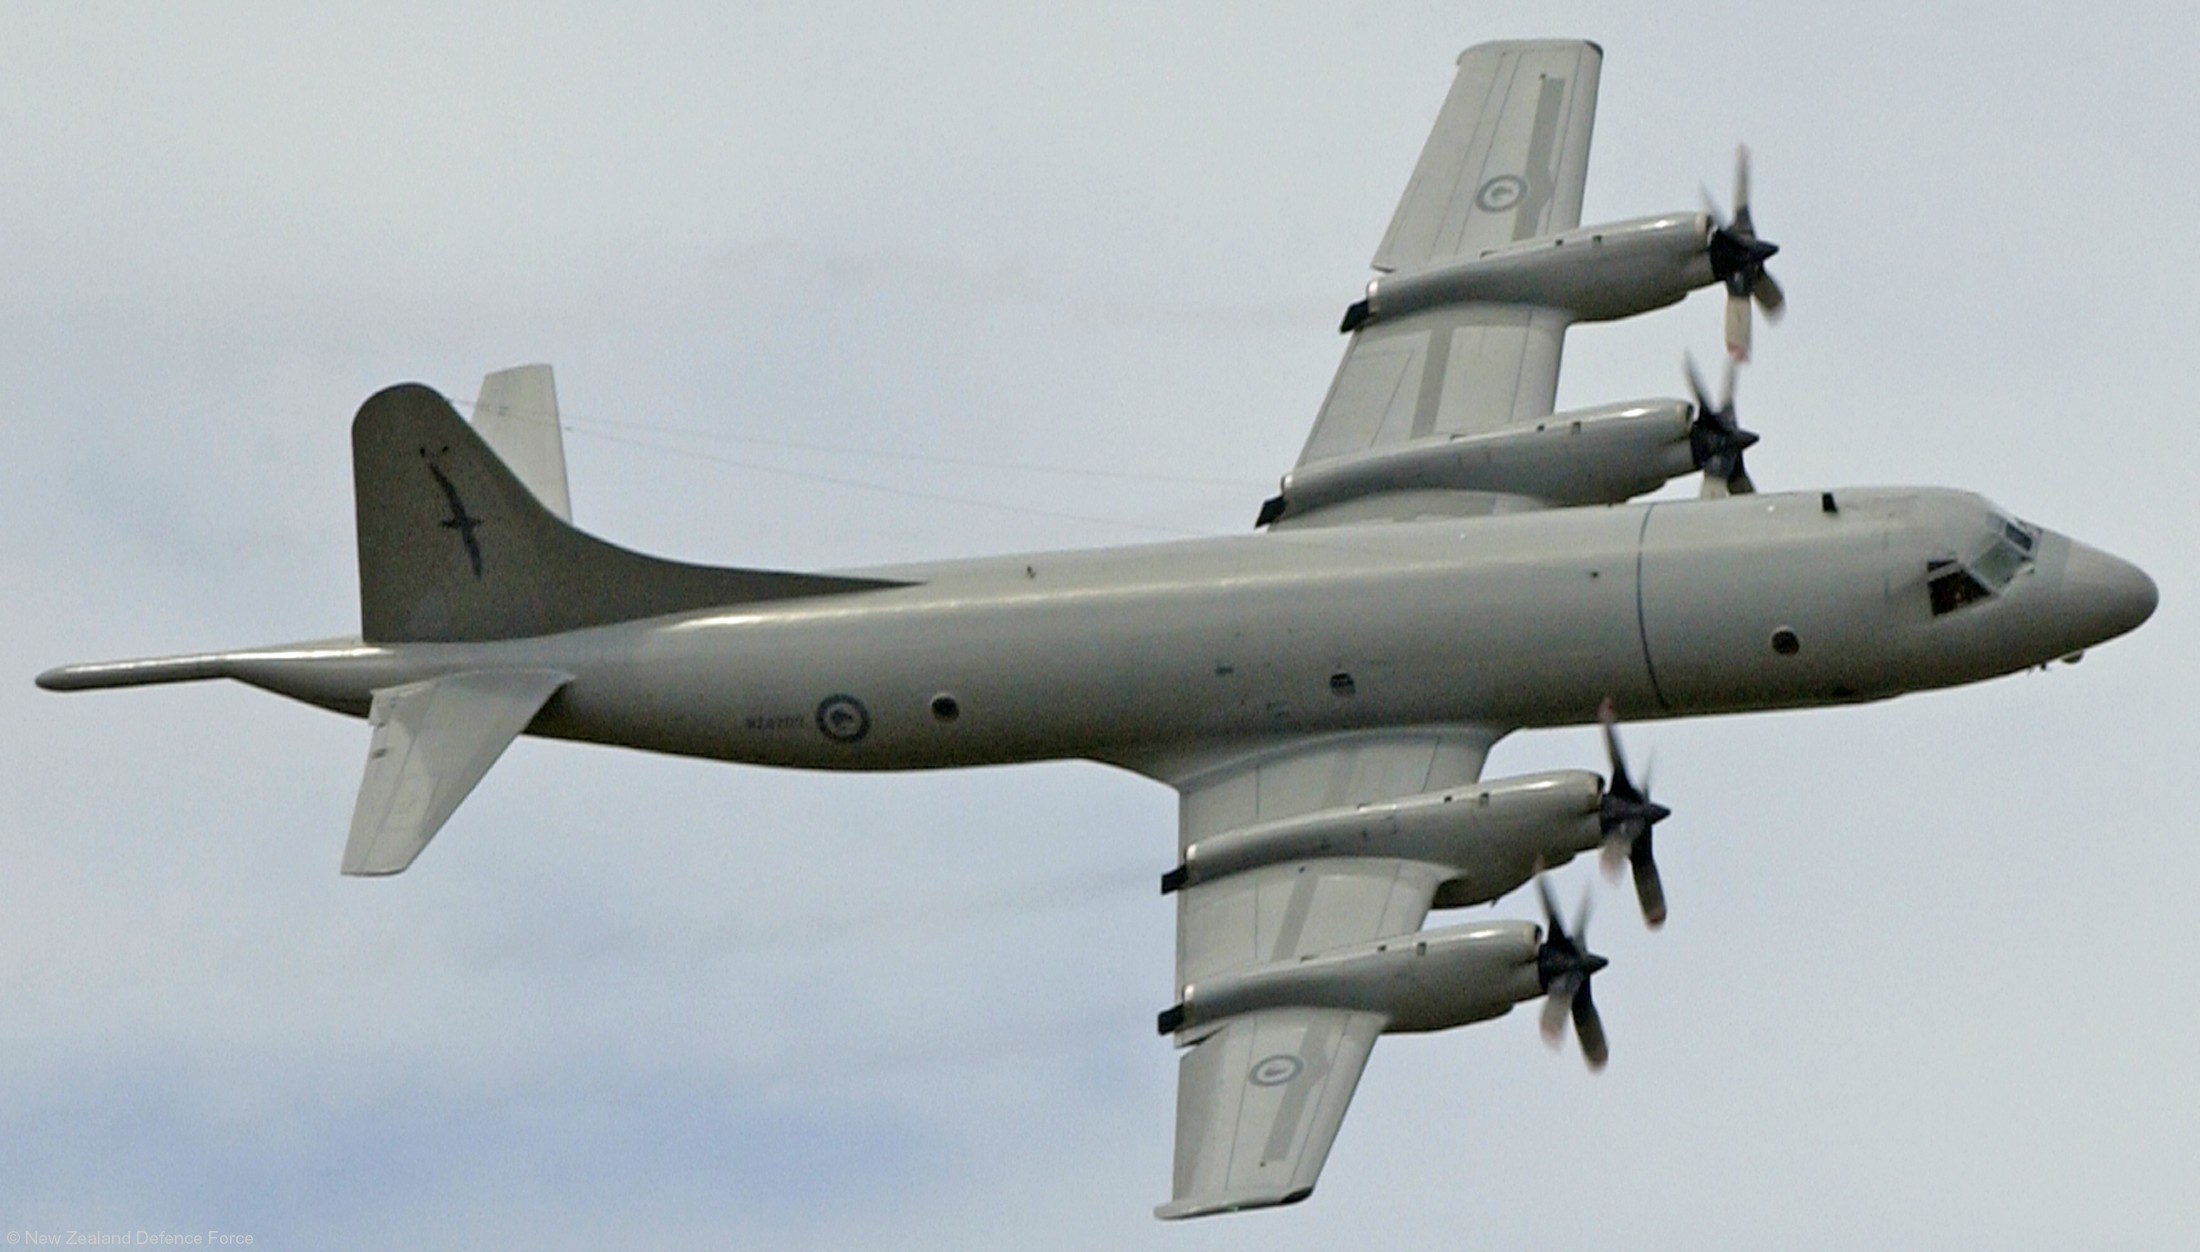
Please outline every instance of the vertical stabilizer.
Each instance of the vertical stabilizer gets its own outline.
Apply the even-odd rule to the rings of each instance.
[[[543,635],[702,608],[872,590],[901,584],[872,579],[700,566],[645,556],[579,532],[549,510],[441,396],[426,386],[405,383],[377,393],[362,406],[352,428],[363,638],[370,643],[483,641]]]
[[[572,519],[561,426],[551,365],[534,363],[485,375],[473,413],[473,425],[486,443],[550,512],[569,524]]]

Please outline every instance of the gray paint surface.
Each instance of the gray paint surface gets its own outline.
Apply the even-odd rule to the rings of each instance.
[[[922,29],[855,12],[730,34],[701,17],[622,37],[573,19],[527,41],[527,122],[463,98],[372,111],[401,140],[361,145],[368,117],[264,106],[318,97],[334,65],[362,100],[389,90],[378,49],[477,84],[495,57],[489,24],[237,26],[259,70],[202,85],[185,28],[24,31],[10,104],[28,124],[100,91],[16,167],[15,203],[70,211],[14,235],[20,259],[4,533],[21,605],[7,645],[21,675],[62,659],[324,631],[352,611],[342,409],[390,377],[430,376],[458,393],[494,364],[552,357],[575,386],[568,410],[770,432],[800,414],[817,442],[1105,465],[1261,479],[1286,466],[1337,350],[1331,328],[1443,83],[1399,52],[1494,34],[1411,16],[1310,17],[1323,46],[1148,15],[1068,32],[981,12]],[[1955,481],[2139,560],[2165,582],[2164,616],[2075,670],[1855,711],[1655,727],[1659,789],[1690,829],[1664,846],[1677,920],[1652,942],[1608,906],[1597,926],[1615,1067],[1594,1083],[1505,1026],[1388,1048],[1353,1116],[1412,1134],[1401,1149],[1347,1136],[1316,1205],[1170,1240],[1217,1245],[1384,1234],[1606,1246],[1648,1229],[1714,1246],[1845,1245],[1884,1235],[2067,1247],[2113,1222],[2137,1247],[2175,1244],[2192,1093],[2181,1036],[2193,977],[2177,944],[2136,970],[2103,957],[2118,928],[2174,937],[2194,854],[2173,821],[2189,657],[2177,302],[2192,259],[2174,235],[2136,252],[2097,229],[2103,206],[2185,203],[2193,190],[2168,120],[2191,114],[2172,14],[2152,41],[2059,17],[1664,13],[1640,28],[1540,8],[1492,16],[1515,30],[1583,29],[1608,47],[1592,218],[1717,183],[1738,129],[1757,147],[1760,212],[1796,304],[1746,383],[1760,482]],[[554,1246],[729,1231],[797,1246],[1036,1234],[1067,1245],[1157,1238],[1140,1202],[1165,1177],[1169,1068],[1143,1029],[1150,994],[1095,1012],[1091,987],[1168,967],[1165,914],[1146,893],[1169,840],[1166,792],[1085,769],[821,781],[523,743],[439,846],[433,897],[342,894],[327,867],[363,742],[358,725],[208,687],[161,694],[134,720],[18,687],[7,695],[11,1116],[49,1132],[10,1165],[28,1221],[231,1222],[323,1247],[374,1226],[453,1247],[489,1230]],[[782,569],[1119,541],[1138,530],[861,492],[576,440],[575,495],[592,527],[640,549]],[[788,454],[784,467],[1054,512],[1228,533],[1266,483],[1211,498],[1154,482],[1003,490],[998,476]],[[1716,344],[1708,296],[1643,325],[1576,334],[1565,387],[1575,404],[1671,389],[1677,343]],[[459,190],[500,142],[498,181],[664,190],[665,195],[535,196],[535,227],[360,186],[397,157]],[[1588,734],[1508,741],[1504,769],[1593,762]],[[1007,1139],[1026,1151],[973,1177],[932,1167],[939,1148]],[[826,302],[793,257],[838,260],[868,308]],[[2135,446],[2134,456],[2064,456],[2078,414]],[[1026,316],[982,334],[935,333],[944,302],[976,324],[1005,297]],[[885,49],[933,39],[942,72],[887,74]],[[862,866],[828,901],[812,895],[818,864]],[[464,1143],[430,1170],[389,1144]],[[1602,1185],[1552,1180],[1554,1141]],[[1326,277],[1277,262],[1317,248],[1335,258]],[[480,290],[548,292],[527,314]],[[990,100],[1046,100],[1004,127]],[[1248,221],[1245,189],[1283,208]],[[1731,970],[1740,940],[1766,977]]]

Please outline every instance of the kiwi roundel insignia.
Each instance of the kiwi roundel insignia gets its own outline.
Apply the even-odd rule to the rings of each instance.
[[[1475,203],[1485,211],[1502,212],[1514,209],[1526,195],[1528,188],[1525,179],[1516,174],[1504,174],[1490,178],[1481,185],[1475,196]]]
[[[816,713],[817,728],[829,739],[843,743],[854,743],[864,738],[871,727],[870,715],[864,705],[852,695],[834,694],[821,702]]]
[[[1249,1079],[1252,1084],[1267,1087],[1280,1086],[1288,1083],[1302,1072],[1303,1064],[1298,1056],[1287,1054],[1273,1054],[1259,1061],[1251,1069]]]

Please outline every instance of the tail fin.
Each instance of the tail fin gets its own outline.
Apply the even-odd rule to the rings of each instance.
[[[422,384],[403,384],[380,391],[361,407],[352,429],[363,636],[368,642],[481,641],[547,634],[706,607],[843,593],[901,585],[881,580],[698,566],[645,556],[588,536],[553,515],[437,393]]]

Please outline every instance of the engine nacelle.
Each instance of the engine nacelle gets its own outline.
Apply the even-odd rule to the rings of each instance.
[[[1521,497],[1560,507],[1620,502],[1653,490],[1697,468],[1688,434],[1695,409],[1683,400],[1657,399],[1617,403],[1552,415],[1529,424],[1443,439],[1427,439],[1305,465],[1285,476],[1279,494],[1265,504],[1257,524],[1289,523],[1326,507],[1414,492],[1478,492]]]
[[[1559,309],[1578,321],[1614,320],[1665,307],[1716,281],[1707,249],[1715,223],[1704,214],[1677,214],[1587,227],[1486,250],[1475,258],[1408,273],[1381,276],[1369,283],[1365,298],[1348,308],[1341,329],[1348,332],[1379,321],[1446,305],[1489,303]]]
[[[1599,844],[1602,779],[1588,771],[1554,771],[1338,809],[1325,810],[1245,827],[1203,838],[1186,848],[1183,863],[1162,878],[1164,894],[1265,865],[1331,857],[1386,858],[1439,865],[1453,874],[1438,890],[1437,907],[1462,906],[1496,899],[1534,876],[1537,865],[1556,866]]]
[[[1487,923],[1409,934],[1293,961],[1280,962],[1213,978],[1180,989],[1180,1002],[1158,1017],[1159,1032],[1198,1035],[1207,1027],[1239,1014],[1280,1006],[1330,1008],[1381,1014],[1388,1033],[1440,1030],[1500,1016],[1517,1003],[1544,994],[1537,963],[1542,931],[1530,922]]]

